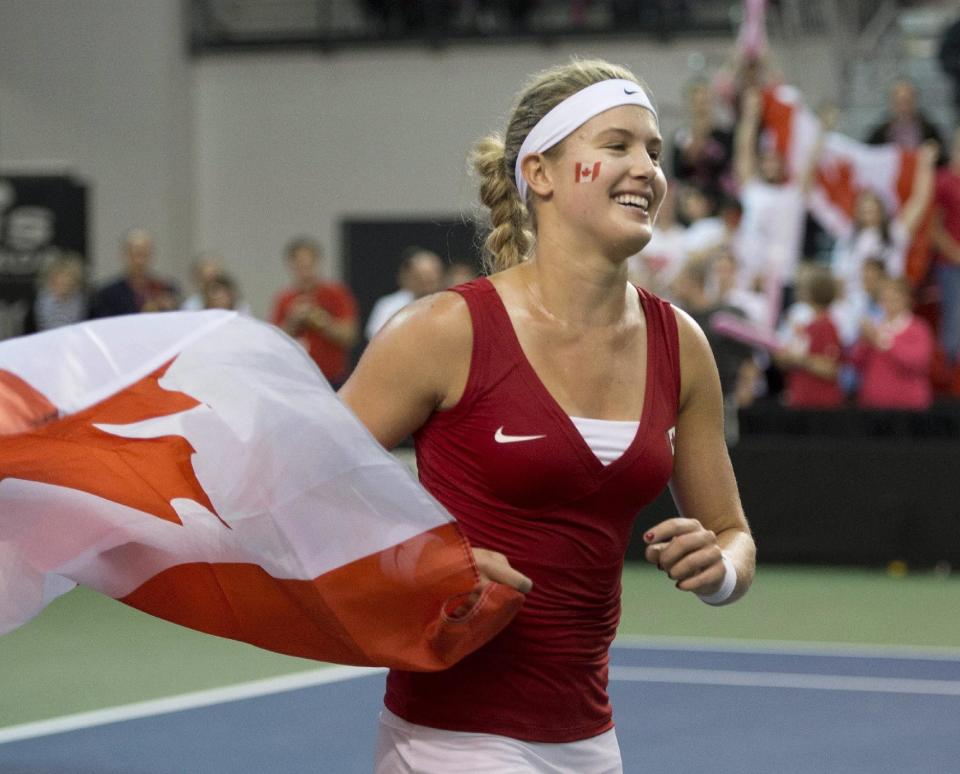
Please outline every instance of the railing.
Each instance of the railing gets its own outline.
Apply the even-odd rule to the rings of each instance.
[[[546,42],[559,38],[622,36],[664,38],[712,35],[733,36],[738,28],[742,4],[737,0],[186,0],[189,14],[191,51],[197,55],[222,51],[298,48],[326,49],[372,45],[411,44],[447,45],[462,42],[506,42],[531,39]],[[838,49],[851,50],[858,40],[870,41],[883,34],[899,6],[912,3],[902,0],[770,0],[767,23],[772,38],[792,39],[798,36],[829,35],[838,39]]]
[[[660,38],[695,35],[733,35],[737,30],[739,3],[734,0],[189,0],[190,46],[195,55],[223,51],[298,48],[327,49],[368,45],[415,44],[445,45],[460,42],[499,42],[531,39],[547,42],[559,38],[593,36],[647,36]]]

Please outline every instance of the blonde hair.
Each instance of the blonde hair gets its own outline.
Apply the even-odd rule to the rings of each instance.
[[[480,179],[480,201],[489,210],[491,229],[484,243],[484,265],[489,274],[523,263],[533,245],[536,229],[533,210],[520,197],[516,184],[514,169],[522,143],[534,126],[554,107],[573,94],[595,83],[612,79],[625,79],[640,83],[649,95],[649,89],[626,68],[601,60],[573,60],[568,64],[546,70],[534,76],[522,91],[508,123],[505,136],[496,133],[484,137],[473,146],[469,161]]]

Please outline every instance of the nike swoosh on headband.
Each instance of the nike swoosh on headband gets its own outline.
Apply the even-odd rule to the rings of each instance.
[[[495,433],[494,439],[498,443],[504,444],[507,443],[513,443],[536,440],[541,439],[546,437],[546,435],[507,435],[503,433],[504,426],[500,426]]]

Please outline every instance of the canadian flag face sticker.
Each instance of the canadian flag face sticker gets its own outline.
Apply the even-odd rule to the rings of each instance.
[[[576,182],[594,181],[598,178],[601,163],[598,161],[592,165],[584,164],[577,162],[575,168]]]

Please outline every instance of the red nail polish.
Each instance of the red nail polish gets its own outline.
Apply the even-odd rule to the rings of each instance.
[[[654,534],[651,532],[649,532],[644,534],[644,539],[650,542],[654,539]]]

